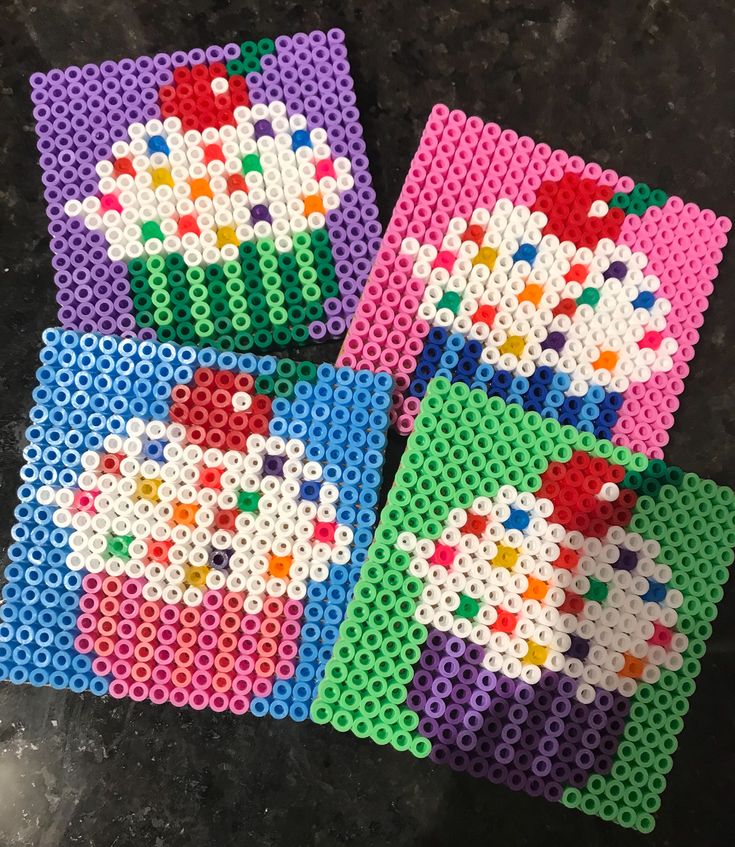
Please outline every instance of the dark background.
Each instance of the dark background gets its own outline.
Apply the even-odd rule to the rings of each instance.
[[[55,322],[54,294],[27,79],[35,70],[336,26],[345,29],[383,223],[387,222],[429,110],[438,100],[497,122],[730,216],[735,215],[733,145],[735,3],[730,0],[537,0],[456,0],[456,4],[407,0],[280,2],[208,0],[93,0],[1,0],[0,5],[0,286],[0,542],[5,556],[41,330]],[[705,661],[654,834],[648,837],[491,785],[315,725],[213,714],[0,684],[0,845],[112,847],[338,845],[577,845],[718,845],[732,843],[735,787],[735,591],[729,586]],[[667,453],[668,460],[723,483],[735,484],[735,362],[730,343],[735,327],[732,299],[735,253],[731,247],[724,261]],[[292,354],[333,362],[337,343]],[[393,435],[386,472],[389,485],[400,454],[402,440]]]

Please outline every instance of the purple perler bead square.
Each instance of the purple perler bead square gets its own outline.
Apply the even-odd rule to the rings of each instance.
[[[32,94],[61,325],[66,328],[217,347],[242,353],[340,337],[353,314],[381,234],[343,32],[335,29],[173,53],[77,66],[31,75]]]

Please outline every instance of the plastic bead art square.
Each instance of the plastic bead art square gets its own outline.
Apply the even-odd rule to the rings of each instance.
[[[31,75],[31,86],[61,325],[76,330],[112,333],[249,352],[341,336],[355,308],[381,234],[342,30],[282,37],[74,67]]]
[[[31,419],[0,610],[0,679],[177,705],[305,719],[373,534],[390,404],[391,377],[310,363],[53,329],[45,333]]]
[[[311,714],[314,719],[474,775],[643,831],[651,831],[714,618],[733,557],[735,538],[735,496],[731,490],[537,414],[439,377],[430,384],[376,533]]]
[[[397,382],[393,418],[399,433],[410,432],[429,379],[438,375],[470,386],[650,456],[661,457],[673,419],[731,222],[681,199],[497,126],[440,105],[432,110],[338,363],[393,373]]]

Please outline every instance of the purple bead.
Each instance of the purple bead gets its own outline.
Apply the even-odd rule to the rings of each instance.
[[[267,137],[274,138],[275,136],[272,126],[268,120],[259,120],[254,125],[254,132],[256,139]]]
[[[265,221],[268,223],[272,223],[272,219],[268,208],[262,204],[257,204],[251,208],[251,216],[255,222]]]
[[[565,655],[571,658],[584,661],[589,653],[590,647],[590,642],[574,634],[569,636],[571,641],[570,646],[566,652]]]
[[[621,281],[625,277],[628,271],[627,265],[621,261],[613,261],[610,265],[603,273],[603,279],[615,278]]]
[[[618,548],[619,555],[617,561],[612,563],[613,567],[620,570],[632,571],[636,568],[638,561],[638,556],[635,551],[625,548]]]
[[[229,562],[234,550],[217,550],[212,552],[210,559],[211,567],[218,570],[226,570],[229,566]]]
[[[263,471],[265,475],[283,477],[283,468],[286,460],[284,456],[266,455],[263,461]]]
[[[557,352],[561,352],[566,342],[566,336],[561,332],[557,331],[553,331],[548,334],[546,339],[541,343],[542,349],[551,349]]]

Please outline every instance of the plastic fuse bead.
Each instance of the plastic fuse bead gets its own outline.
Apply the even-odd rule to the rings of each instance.
[[[357,305],[381,232],[342,30],[267,39],[35,73],[30,80],[56,282],[59,322],[66,328],[209,346],[242,353],[340,337]]]
[[[340,364],[392,373],[397,381],[392,418],[399,433],[409,434],[430,379],[440,375],[615,443],[660,459],[670,429],[731,222],[673,196],[493,124],[438,104],[431,113],[338,360]]]
[[[52,329],[45,331],[32,407],[0,609],[0,680],[201,708],[305,720],[372,537],[382,470],[392,383],[389,376],[303,362]]]
[[[473,775],[646,832],[652,829],[720,599],[735,545],[734,491],[540,415],[441,377],[431,381],[386,504],[311,713],[313,719]]]

